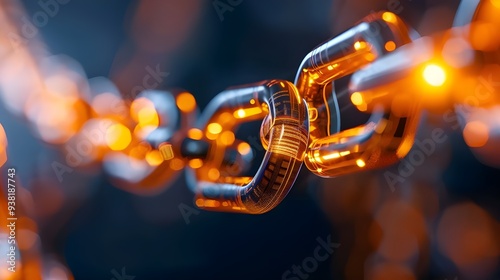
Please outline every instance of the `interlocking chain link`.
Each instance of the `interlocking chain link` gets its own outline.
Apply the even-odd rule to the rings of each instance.
[[[369,15],[357,25],[344,33],[320,46],[307,55],[301,65],[295,82],[302,96],[308,103],[311,114],[311,140],[305,162],[308,169],[317,175],[325,177],[331,177],[386,166],[392,164],[407,154],[411,147],[419,115],[417,104],[409,111],[404,114],[396,115],[390,108],[379,106],[379,110],[375,112],[367,124],[331,135],[330,130],[331,122],[335,121],[331,117],[328,101],[333,93],[326,90],[326,86],[332,81],[351,74],[382,56],[411,41],[409,31],[401,19],[392,13],[382,12]]]
[[[473,5],[477,11],[466,17],[463,7],[456,18],[465,18],[456,28],[422,39],[396,15],[389,12],[373,13],[352,28],[312,50],[300,65],[294,83],[282,80],[272,80],[229,89],[216,96],[200,115],[193,95],[183,90],[145,91],[130,102],[123,99],[112,83],[104,79],[87,81],[75,63],[53,58],[44,61],[25,48],[19,48],[14,58],[20,61],[12,73],[26,72],[30,82],[22,85],[4,79],[2,85],[5,95],[19,87],[26,89],[27,97],[16,100],[17,107],[28,108],[23,112],[43,141],[63,146],[67,159],[73,159],[75,150],[83,150],[82,140],[91,136],[89,152],[72,161],[75,167],[102,163],[105,171],[116,186],[137,194],[153,194],[167,187],[184,170],[188,184],[195,194],[195,204],[203,209],[258,214],[270,211],[282,201],[293,185],[303,162],[312,173],[324,177],[332,177],[387,166],[403,158],[412,147],[422,110],[441,111],[457,106],[457,112],[465,117],[465,127],[477,108],[483,109],[499,102],[499,94],[493,94],[465,110],[457,104],[466,104],[473,93],[477,73],[490,73],[496,77],[500,75],[497,36],[483,36],[489,32],[498,33],[500,7],[489,1],[463,1],[463,6]],[[351,76],[348,92],[352,103],[359,111],[372,114],[364,125],[343,130],[336,92],[332,90],[337,80]],[[235,131],[240,124],[261,119],[260,140],[266,152],[259,169],[253,177],[242,177],[243,171],[248,170],[254,157],[251,144],[236,138]],[[58,93],[61,84],[70,89],[66,95]],[[44,65],[51,65],[52,72],[44,72]]]
[[[266,212],[272,209],[281,202],[291,188],[298,174],[304,158],[309,136],[309,121],[305,102],[301,99],[295,86],[288,81],[272,80],[252,85],[228,90],[221,93],[209,104],[200,118],[199,128],[206,133],[205,139],[209,142],[210,147],[202,166],[194,170],[195,178],[196,206],[219,211],[241,212],[257,214]],[[268,148],[259,169],[253,178],[238,177],[219,175],[228,143],[226,138],[230,136],[239,124],[269,116],[268,139]]]

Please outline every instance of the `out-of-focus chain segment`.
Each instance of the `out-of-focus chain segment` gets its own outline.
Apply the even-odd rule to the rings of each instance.
[[[131,134],[131,144],[124,150],[109,152],[104,159],[104,168],[113,179],[117,185],[131,192],[142,194],[153,194],[161,190],[170,182],[174,181],[186,164],[186,160],[181,156],[180,145],[188,133],[188,129],[193,127],[197,112],[196,103],[193,96],[188,92],[181,90],[160,91],[156,90],[148,90],[139,94],[130,106],[130,116],[133,121],[130,128]]]

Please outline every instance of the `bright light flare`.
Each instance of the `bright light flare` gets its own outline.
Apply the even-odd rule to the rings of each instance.
[[[355,50],[360,51],[358,50],[366,49],[368,45],[367,44],[366,42],[358,41],[356,42],[355,42],[354,46]]]
[[[358,92],[354,92],[351,96],[351,101],[354,105],[359,106],[363,104],[364,102],[364,100],[362,94]]]
[[[132,102],[130,108],[130,112],[132,117],[138,124],[141,128],[150,127],[157,128],[159,125],[159,117],[154,104],[152,101],[144,97],[140,97]]]
[[[207,129],[210,134],[217,135],[222,132],[223,128],[222,127],[219,123],[210,123],[207,127]]]
[[[149,165],[152,166],[156,166],[160,165],[163,161],[163,157],[161,153],[160,152],[156,150],[153,150],[147,153],[145,158]]]
[[[159,124],[159,118],[157,113],[155,109],[153,108],[143,108],[138,112],[138,116],[139,124],[142,127],[146,127],[151,126],[156,128]]]
[[[397,18],[395,14],[390,12],[384,12],[382,16],[383,20],[387,22],[393,23],[397,23]]]
[[[360,159],[359,158],[356,162],[356,163],[358,166],[358,167],[362,168],[366,166],[366,164],[364,160]]]
[[[238,119],[242,119],[248,117],[261,114],[262,113],[262,109],[259,107],[255,107],[253,108],[243,109],[239,109],[234,112],[233,115],[234,117]]]
[[[435,64],[431,64],[427,66],[426,66],[423,72],[423,76],[426,82],[430,85],[435,87],[439,87],[443,85],[446,81],[446,74],[445,70],[441,67]]]

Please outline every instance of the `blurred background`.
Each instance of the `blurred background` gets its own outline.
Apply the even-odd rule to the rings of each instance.
[[[193,94],[201,111],[218,92],[228,87],[275,78],[292,80],[303,57],[316,46],[350,27],[372,11],[387,10],[396,13],[423,36],[451,27],[459,1],[388,0],[232,1],[115,0],[103,1],[86,0],[20,1],[21,7],[4,0],[1,22],[6,29],[18,25],[17,35],[6,32],[2,38],[2,99],[0,119],[5,135],[0,134],[0,145],[8,146],[2,173],[3,182],[9,168],[15,168],[18,182],[18,203],[23,203],[17,236],[26,254],[40,260],[34,267],[43,271],[45,279],[405,279],[500,279],[499,259],[500,253],[500,170],[479,163],[466,145],[453,117],[427,114],[424,118],[417,137],[420,142],[429,139],[436,128],[443,129],[446,140],[435,144],[436,152],[417,165],[403,161],[387,169],[331,179],[319,179],[303,169],[296,184],[282,204],[269,213],[257,216],[207,212],[196,209],[183,174],[174,178],[157,195],[143,196],[124,191],[106,176],[98,163],[76,168],[64,164],[70,152],[63,146],[65,122],[54,122],[56,118],[66,119],[80,108],[49,100],[50,109],[40,108],[48,98],[35,99],[24,96],[22,90],[33,85],[34,73],[16,68],[16,61],[28,53],[40,59],[32,63],[41,69],[54,64],[51,71],[69,74],[74,84],[88,92],[87,80],[105,77],[114,83],[116,91],[126,100],[134,99],[142,89],[183,88]],[[317,258],[314,250],[326,242],[335,243],[334,250],[322,247],[329,258]],[[242,140],[259,134],[256,124],[238,135]],[[13,53],[5,51],[6,47],[23,46]],[[307,267],[297,273],[293,266]],[[24,102],[37,105],[35,110]],[[254,147],[258,157],[263,152]],[[58,115],[45,120],[47,114]],[[3,271],[0,276],[10,280]]]

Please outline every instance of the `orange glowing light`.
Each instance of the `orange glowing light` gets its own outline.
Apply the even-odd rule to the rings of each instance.
[[[146,154],[150,149],[149,145],[138,145],[129,150],[129,156],[136,159],[144,159],[144,158]]]
[[[150,115],[152,115],[151,111],[153,111],[156,113],[155,107],[153,102],[148,99],[144,97],[141,97],[135,100],[134,100],[130,106],[130,114],[133,120],[140,124],[141,124],[141,120],[140,118],[141,116],[143,122],[153,117]],[[142,116],[139,115],[142,114]]]
[[[0,167],[1,167],[6,163],[7,159],[7,154],[5,150],[0,150]]]
[[[366,53],[365,56],[364,56],[366,60],[370,62],[375,60],[378,57],[374,56],[376,55],[374,54],[370,52],[371,53]]]
[[[356,42],[355,42],[354,46],[355,50],[360,51],[358,50],[365,49],[367,47],[367,43],[366,42],[358,41]]]
[[[0,167],[4,165],[7,160],[7,148],[8,144],[6,134],[2,125],[0,123]]]
[[[213,135],[217,135],[221,133],[223,128],[222,127],[219,123],[210,123],[207,127],[208,132]]]
[[[4,128],[0,122],[0,147],[5,148],[6,148],[8,143],[6,134]]]
[[[473,121],[468,123],[467,123],[463,131],[463,135],[465,141],[469,147],[478,148],[484,146],[487,142],[489,138],[489,127],[485,124],[479,121]]]
[[[118,151],[125,150],[123,149],[127,148],[131,141],[132,140],[130,130],[122,124],[117,123],[112,125],[108,128],[106,132],[105,139],[106,143],[111,150]]]
[[[323,159],[326,160],[341,158],[339,157],[341,156],[339,152],[333,152],[333,153],[323,156]],[[321,160],[320,161],[321,163]]]
[[[243,142],[238,145],[237,149],[240,154],[245,155],[249,154],[251,150],[251,148],[249,144],[245,142]]]
[[[196,107],[196,101],[192,94],[191,94],[187,92],[183,92],[177,96],[176,102],[177,106],[181,111],[185,112],[189,112],[193,111]]]
[[[188,132],[189,139],[190,138],[194,140],[201,140],[203,137],[203,133],[200,129],[194,128],[190,129]]]
[[[229,119],[230,121],[233,116],[234,115],[228,112],[224,112],[220,114],[217,119],[218,119],[218,122],[223,123],[227,122]]]
[[[220,174],[219,170],[215,168],[211,168],[208,172],[208,178],[213,181],[215,181],[219,179],[220,175]]]
[[[366,166],[366,164],[364,160],[360,159],[359,158],[356,162],[356,163],[358,166],[358,167],[362,168]]]
[[[190,167],[194,169],[198,169],[202,167],[203,165],[203,161],[200,159],[193,159],[191,160],[190,160],[188,164],[189,164]]]
[[[216,200],[208,199],[200,199],[202,198],[198,199],[197,198],[196,202],[195,202],[198,207],[208,207],[212,208],[221,206],[220,205],[220,202]]]
[[[359,106],[363,104],[364,102],[364,100],[362,94],[358,92],[354,92],[351,96],[351,101],[354,105]]]
[[[226,131],[221,134],[221,141],[224,145],[228,146],[233,144],[235,140],[235,136],[233,132],[229,131]]]
[[[396,45],[394,41],[388,41],[385,45],[385,49],[389,52],[391,52],[395,50],[396,49]]]
[[[243,109],[239,109],[233,113],[234,117],[240,119],[251,116],[257,115],[261,113],[262,113],[262,109],[260,107],[257,107],[253,108]]]
[[[323,163],[322,157],[320,156],[319,151],[315,151],[313,154],[313,157],[316,162]],[[335,158],[334,154],[336,153],[333,153],[325,156],[323,156],[323,159],[327,160]]]
[[[344,157],[351,154],[351,152],[349,151],[342,151],[341,153],[340,151],[340,156]]]
[[[159,117],[155,109],[153,108],[142,108],[138,113],[137,115],[138,121],[140,127],[154,127],[154,128],[158,127],[159,123]]]
[[[395,14],[390,12],[384,12],[382,16],[383,20],[387,22],[393,23],[397,23],[397,18]]]
[[[202,207],[204,204],[204,200],[200,198],[196,200],[195,203],[197,207]]]
[[[147,153],[145,158],[149,165],[152,166],[156,166],[160,165],[163,161],[162,153],[156,150],[153,150]]]
[[[234,116],[237,118],[244,118],[246,116],[245,111],[244,109],[240,109],[238,110],[234,113]]]
[[[175,158],[171,160],[169,165],[172,170],[178,171],[183,169],[184,167],[184,163],[181,159]]]
[[[423,72],[423,76],[426,82],[430,85],[435,87],[439,87],[443,85],[446,81],[446,75],[445,70],[441,67],[435,64],[431,64],[427,66],[426,66]]]
[[[499,34],[499,30],[496,23],[485,21],[474,22],[471,26],[470,35],[470,42],[473,48],[473,49],[483,51],[493,51],[497,50],[500,44],[500,39],[498,35]],[[499,13],[496,10],[495,13]]]
[[[252,105],[256,103],[255,100],[256,99],[251,99],[250,101],[250,105],[251,103]]]
[[[365,103],[363,103],[359,105],[358,104],[357,109],[362,112],[366,112],[368,109],[368,105]]]
[[[206,138],[209,140],[215,140],[219,137],[218,136],[217,134],[212,134],[209,132],[206,133]]]

